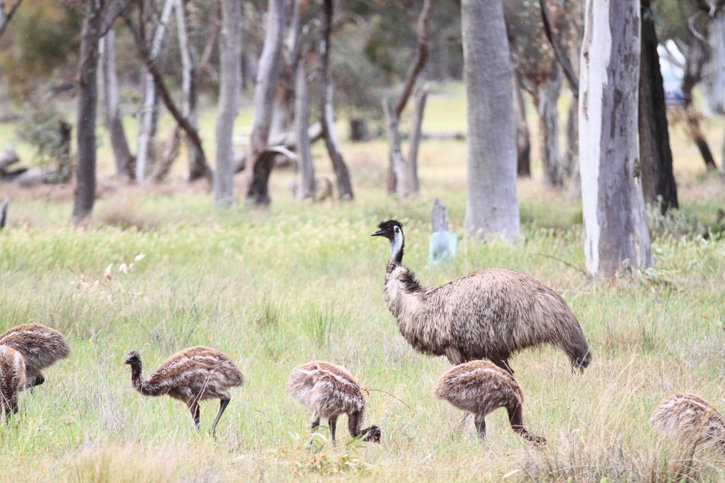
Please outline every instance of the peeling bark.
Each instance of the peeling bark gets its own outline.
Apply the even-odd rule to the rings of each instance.
[[[581,54],[579,132],[583,134],[580,140],[580,158],[585,239],[584,247],[586,268],[589,275],[596,278],[609,278],[624,266],[650,267],[653,262],[641,185],[634,173],[639,162],[639,145],[637,139],[637,127],[640,45],[640,11],[639,0],[631,0],[612,2],[608,0],[587,0],[584,41]]]

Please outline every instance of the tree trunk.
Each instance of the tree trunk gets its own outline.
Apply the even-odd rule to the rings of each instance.
[[[223,208],[231,206],[233,201],[233,179],[235,171],[233,149],[233,128],[237,113],[238,102],[241,85],[241,24],[242,18],[240,0],[222,0],[222,26],[219,45],[220,53],[220,90],[216,128],[217,163],[213,181],[214,200],[217,205]]]
[[[144,98],[141,118],[138,128],[137,153],[135,169],[136,173],[135,177],[137,182],[141,183],[145,181],[155,133],[158,102],[155,82],[151,73],[146,73],[144,87]],[[174,0],[164,0],[160,19],[154,30],[151,42],[150,55],[151,61],[155,62],[160,52],[166,32],[166,27],[171,16]]]
[[[397,124],[412,92],[418,77],[425,66],[429,53],[429,45],[428,34],[433,1],[431,0],[424,0],[418,19],[417,28],[417,49],[415,59],[408,72],[402,92],[396,103],[394,112],[395,122]],[[416,181],[406,180],[405,182],[407,186],[401,189],[397,185],[399,184],[396,177],[398,171],[396,170],[393,158],[389,158],[388,180],[387,182],[389,194],[398,193],[402,191],[407,192],[413,185],[417,185],[417,172],[413,173]],[[391,154],[396,150],[392,145],[389,150]]]
[[[297,195],[299,200],[309,199],[314,199],[315,193],[315,176],[308,133],[309,107],[307,81],[304,63],[301,59],[297,65],[295,80],[295,128],[297,139],[297,149],[299,174],[298,189]]]
[[[418,89],[415,95],[414,109],[411,130],[409,137],[409,148],[408,161],[409,171],[408,175],[411,179],[410,183],[413,192],[418,192],[420,188],[418,173],[418,155],[420,144],[422,137],[422,126],[427,98],[429,89],[427,85]]]
[[[255,205],[266,205],[270,203],[268,192],[267,182],[272,166],[260,169],[255,165],[262,160],[262,155],[267,149],[270,130],[277,76],[281,62],[281,55],[285,22],[284,0],[269,0],[267,30],[259,65],[254,96],[254,115],[247,159],[247,167],[245,171],[248,184],[246,197],[253,201]],[[264,162],[269,158],[265,156]]]
[[[702,70],[706,56],[706,47],[705,43],[694,35],[690,34],[690,45],[687,53],[683,78],[681,82],[681,88],[684,100],[685,109],[688,125],[688,131],[693,141],[698,148],[704,161],[708,171],[718,169],[706,139],[700,127],[700,114],[695,107],[693,97],[693,88],[700,82],[702,75]]]
[[[640,77],[639,86],[639,136],[641,176],[642,189],[645,201],[650,204],[657,204],[664,215],[670,208],[678,208],[678,203],[669,138],[664,88],[657,49],[658,43],[656,34],[653,14],[650,8],[650,0],[641,0],[641,17],[642,25]]]
[[[88,217],[92,212],[95,198],[96,178],[96,138],[95,134],[97,105],[97,77],[99,38],[102,21],[102,8],[100,0],[86,0],[85,5],[84,20],[82,29],[78,75],[77,156],[76,187],[72,217],[74,223],[78,224]]]
[[[557,103],[562,81],[561,68],[552,60],[551,65],[551,72],[545,81],[537,85],[534,92],[538,115],[539,115],[541,156],[544,179],[547,187],[560,188],[563,184],[559,152],[558,110]]]
[[[133,179],[133,158],[129,148],[123,125],[119,107],[119,98],[115,59],[115,29],[111,27],[100,41],[102,72],[102,81],[105,105],[106,125],[114,157],[116,173],[118,179],[126,181]],[[106,18],[110,19],[109,14],[110,12],[106,14]]]
[[[585,133],[580,140],[580,156],[583,214],[585,230],[584,250],[587,271],[590,276],[600,278],[610,277],[625,264],[648,268],[653,262],[641,185],[634,172],[639,156],[639,146],[637,140],[637,126],[640,44],[640,9],[638,0],[587,0],[584,41],[581,56],[579,133]]]
[[[182,65],[182,113],[194,128],[198,128],[198,93],[199,73],[197,67],[197,54],[188,38],[186,22],[185,8],[183,0],[175,0],[175,11],[177,28]],[[188,181],[194,181],[205,176],[205,168],[198,150],[187,138],[186,143],[188,166]]]
[[[333,107],[333,90],[330,77],[329,63],[330,38],[332,29],[333,9],[333,0],[324,0],[324,13],[322,38],[320,42],[320,100],[319,104],[320,116],[320,122],[326,147],[332,163],[335,174],[339,199],[353,199],[354,197],[348,169],[341,154],[337,137],[334,128]]]
[[[709,64],[710,74],[707,89],[707,97],[709,108],[712,113],[725,114],[724,103],[723,99],[725,88],[725,11],[719,11],[712,21],[709,30],[710,58]]]
[[[462,0],[462,31],[467,100],[467,195],[465,219],[466,231],[476,236],[501,235],[513,243],[519,236],[519,212],[516,191],[516,129],[513,103],[512,76],[508,43],[501,0]]]
[[[521,86],[521,77],[519,73],[514,70],[513,75],[514,83],[513,87],[514,91],[514,102],[516,118],[517,146],[517,176],[522,177],[531,177],[530,164],[530,153],[531,151],[530,138],[526,116],[526,107],[523,95],[523,90]]]
[[[577,200],[581,198],[581,182],[579,152],[579,102],[578,98],[572,95],[570,101],[569,115],[567,121],[567,154],[570,176],[567,196],[569,200]]]

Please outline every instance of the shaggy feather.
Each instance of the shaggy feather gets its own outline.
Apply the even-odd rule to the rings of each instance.
[[[714,406],[697,396],[690,394],[676,394],[667,397],[661,402],[653,413],[650,419],[651,424],[669,438],[682,444],[695,446],[701,444],[708,446],[714,445],[725,456],[725,423],[721,415]]]
[[[392,253],[386,272],[385,297],[389,309],[396,319],[401,334],[419,352],[434,355],[444,355],[454,364],[485,358],[513,373],[507,361],[511,355],[526,348],[546,344],[558,347],[566,353],[574,369],[583,370],[591,362],[591,354],[578,321],[564,300],[555,292],[530,276],[514,271],[502,269],[487,269],[436,288],[428,289],[421,287],[410,270],[401,264],[404,241],[401,224],[392,221],[382,223],[374,235],[387,237],[393,245],[400,246],[399,252]]]
[[[445,372],[440,378],[435,386],[434,393],[436,397],[447,401],[457,408],[475,414],[475,421],[481,438],[485,437],[485,417],[498,408],[506,408],[512,429],[526,440],[535,444],[546,444],[546,439],[531,434],[523,427],[522,416],[523,394],[519,385],[512,375],[492,363],[478,360],[458,365]]]
[[[286,386],[287,393],[299,404],[309,410],[312,414],[312,420],[314,424],[318,424],[321,418],[335,421],[339,415],[344,414],[348,415],[348,428],[351,436],[356,437],[362,434],[366,434],[365,440],[378,442],[380,438],[380,430],[375,425],[361,430],[365,414],[366,404],[361,390],[350,372],[342,366],[322,361],[312,361],[294,368]]]
[[[25,361],[29,387],[41,384],[46,380],[40,371],[50,366],[59,360],[69,357],[71,350],[63,335],[55,329],[39,324],[30,323],[17,326],[0,335],[0,345],[5,345],[21,352]]]
[[[2,401],[2,409],[4,410],[6,418],[9,419],[13,413],[17,413],[18,409],[17,400],[19,392],[25,389],[27,385],[25,360],[21,352],[14,349],[8,346],[0,345],[0,398]]]

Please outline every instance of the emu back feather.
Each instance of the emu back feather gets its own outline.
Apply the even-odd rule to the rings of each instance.
[[[564,350],[575,368],[582,369],[588,366],[591,356],[579,323],[565,301],[555,292],[528,275],[504,269],[488,269],[432,289],[422,289],[409,270],[401,265],[391,265],[386,276],[385,293],[388,306],[395,318],[402,334],[415,349],[426,354],[444,355],[454,364],[482,358],[505,362],[511,354],[526,348],[549,343]]]

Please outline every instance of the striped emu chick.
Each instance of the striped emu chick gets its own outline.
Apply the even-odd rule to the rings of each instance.
[[[244,376],[228,357],[219,351],[205,347],[198,346],[185,349],[176,353],[160,365],[156,371],[146,378],[142,378],[142,363],[139,353],[135,351],[129,353],[123,363],[131,365],[133,387],[141,394],[147,396],[161,396],[166,395],[183,402],[188,406],[196,428],[200,426],[200,401],[208,399],[220,399],[219,409],[210,432],[215,435],[216,426],[230,401],[229,388],[243,386]]]
[[[366,404],[361,390],[350,372],[344,367],[327,362],[319,361],[312,361],[293,369],[286,387],[287,393],[298,403],[312,412],[312,431],[319,426],[321,418],[328,419],[332,441],[332,445],[336,445],[335,435],[337,418],[342,414],[346,414],[348,418],[348,426],[351,436],[356,437],[364,434],[363,441],[380,442],[381,432],[377,425],[361,429],[365,414]]]
[[[0,345],[0,396],[2,399],[2,406],[7,420],[18,411],[18,405],[17,403],[18,393],[26,388],[27,383],[26,376],[26,365],[22,354],[18,351],[8,346]]]
[[[555,291],[533,278],[520,272],[502,269],[487,269],[434,288],[426,288],[420,285],[411,271],[402,264],[405,242],[402,224],[394,219],[380,223],[373,235],[385,237],[390,241],[390,258],[387,266],[384,289],[387,306],[395,318],[401,334],[417,352],[438,356],[445,355],[453,365],[485,358],[513,374],[513,370],[507,361],[511,355],[526,348],[549,344],[562,349],[568,357],[574,370],[582,371],[590,364],[591,354],[578,320],[566,303]]]
[[[725,423],[721,415],[714,406],[697,396],[690,394],[676,394],[667,397],[659,404],[650,418],[651,424],[669,438],[687,446],[695,446],[701,443],[716,446],[719,452],[725,455]]]
[[[483,440],[485,436],[485,417],[490,413],[499,408],[506,408],[512,429],[526,441],[540,446],[547,442],[544,438],[533,435],[523,427],[522,415],[523,393],[517,381],[506,371],[491,363],[479,360],[469,362],[455,366],[444,373],[437,382],[434,393],[437,398],[443,399],[462,410],[474,414],[474,420],[479,437]]]
[[[11,347],[20,352],[24,356],[27,373],[28,388],[43,384],[46,380],[41,371],[60,360],[69,357],[71,350],[63,335],[56,330],[43,325],[31,323],[17,326],[0,335],[0,345],[5,345]]]

